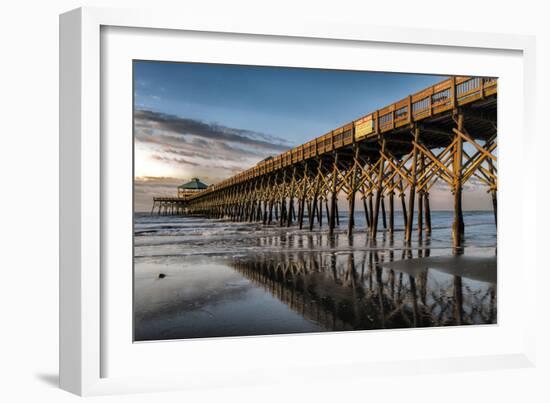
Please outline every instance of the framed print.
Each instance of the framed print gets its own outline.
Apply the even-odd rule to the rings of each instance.
[[[360,25],[321,24],[308,20],[299,25],[204,20],[153,12],[80,9],[61,15],[61,261],[60,330],[62,387],[77,394],[98,394],[265,383],[274,380],[289,382],[297,375],[311,379],[391,373],[530,366],[533,358],[531,322],[534,263],[523,240],[533,213],[521,188],[527,184],[514,165],[529,158],[527,146],[533,119],[533,41],[525,36],[377,29]]]
[[[498,78],[419,75],[409,74],[137,60],[133,62],[134,98],[134,342],[198,338],[462,325],[497,324],[496,220],[497,216],[497,124]],[[337,126],[343,114],[360,115],[361,110],[369,110],[369,101],[387,96],[393,87],[416,89],[413,94],[327,132],[326,127]],[[213,125],[197,118],[202,116],[223,121]],[[313,127],[323,135],[307,138]],[[308,122],[302,138],[298,138],[303,121]],[[173,114],[180,108],[188,111],[186,116]],[[311,88],[321,95],[312,100]],[[230,121],[243,122],[229,128]]]

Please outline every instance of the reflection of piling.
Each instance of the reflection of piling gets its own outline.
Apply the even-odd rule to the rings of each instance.
[[[417,327],[418,326],[419,314],[418,302],[417,297],[416,284],[416,280],[413,276],[409,275],[410,292],[411,296],[413,311],[413,327]]]
[[[304,262],[297,262],[287,261],[278,263],[267,261],[263,261],[255,264],[236,263],[235,268],[241,273],[295,311],[303,316],[320,324],[327,330],[354,330],[348,315],[344,314],[339,310],[337,301],[328,296],[312,294],[306,290],[314,289],[320,279],[306,275],[316,266],[310,266]]]
[[[462,277],[458,276],[454,276],[454,310],[455,324],[459,325],[463,324],[463,298],[462,281]]]
[[[478,296],[471,291],[467,299],[469,304],[466,308],[461,276],[451,276],[446,284],[437,279],[436,289],[431,289],[427,270],[414,276],[395,271],[382,268],[386,256],[392,262],[395,256],[393,252],[386,254],[377,250],[350,252],[346,256],[309,250],[304,252],[263,254],[252,258],[237,259],[231,265],[243,275],[303,316],[318,323],[328,330],[378,329],[384,328],[435,326],[480,323],[494,323],[496,319],[496,302],[494,287],[490,286]],[[327,250],[332,250],[336,241],[333,236],[326,239]],[[310,236],[307,240],[307,246],[321,246]],[[428,255],[428,249],[419,250],[419,256]],[[412,255],[409,249],[401,258],[407,259]],[[351,237],[347,243],[351,248],[354,241]],[[465,311],[473,313],[466,316]]]

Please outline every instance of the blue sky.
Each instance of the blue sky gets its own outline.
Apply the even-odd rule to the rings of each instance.
[[[291,145],[296,145],[415,92],[443,79],[441,76],[386,73],[246,66],[137,61],[134,65],[135,83],[135,102],[136,108],[221,124],[228,127],[242,128],[278,137],[285,140]]]
[[[409,74],[227,65],[139,61],[134,61],[135,190],[137,211],[148,210],[153,195],[174,195],[177,185],[197,176],[207,184],[215,183],[255,164],[268,156],[277,154],[396,101],[444,79],[444,76]],[[450,207],[450,200],[441,201],[441,208]],[[433,205],[439,207],[436,195]],[[473,195],[481,199],[487,196]],[[440,197],[447,197],[448,191]]]

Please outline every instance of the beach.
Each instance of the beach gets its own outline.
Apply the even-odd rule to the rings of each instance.
[[[410,246],[403,242],[402,218],[396,214],[396,230],[393,237],[381,227],[375,242],[367,234],[364,218],[360,211],[355,214],[356,230],[350,239],[345,232],[347,217],[342,213],[339,228],[333,236],[329,236],[326,228],[316,228],[312,231],[254,223],[181,216],[153,216],[147,213],[135,213],[134,302],[134,340],[139,341],[302,333],[439,326],[495,324],[497,320],[496,274],[496,231],[492,212],[479,211],[465,212],[466,240],[462,253],[455,257],[450,238],[451,211],[433,211],[432,216],[432,234],[419,238],[416,230]]]

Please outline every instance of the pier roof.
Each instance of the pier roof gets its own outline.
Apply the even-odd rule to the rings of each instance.
[[[192,178],[191,181],[178,186],[179,189],[184,189],[201,190],[206,189],[208,186],[200,181],[199,178]]]

